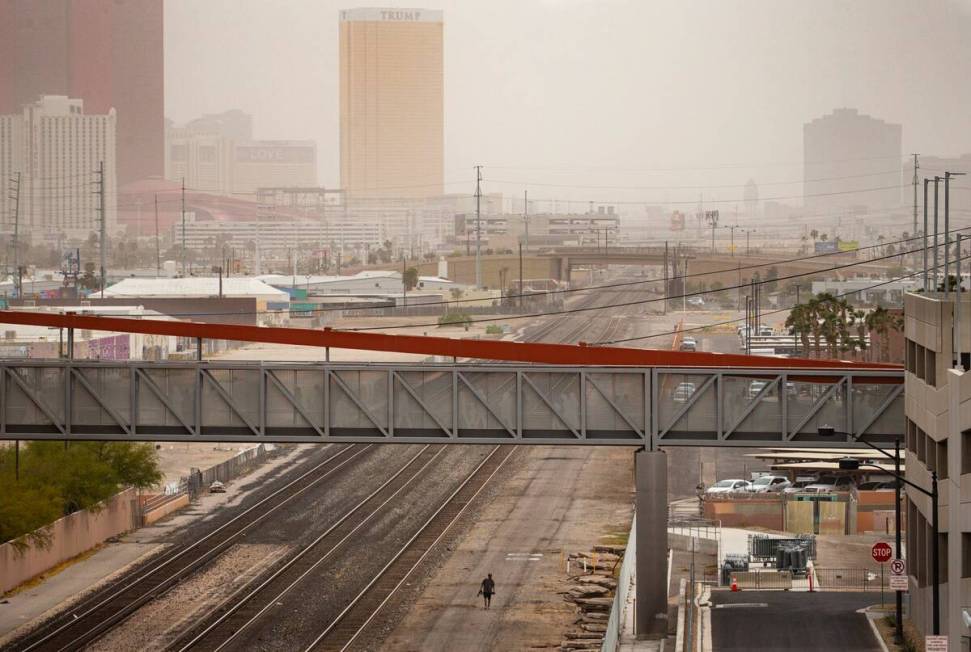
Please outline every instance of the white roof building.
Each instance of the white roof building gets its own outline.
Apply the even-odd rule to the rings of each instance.
[[[343,276],[305,275],[264,275],[257,278],[275,287],[292,287],[309,290],[313,294],[344,294],[359,293],[378,294],[390,292],[402,293],[401,273],[397,271],[383,270],[365,270],[352,275]],[[463,288],[465,287],[447,279],[421,275],[416,291],[447,290],[453,288]]]
[[[105,289],[104,294],[106,298],[185,298],[216,297],[220,296],[220,280],[216,277],[190,277],[186,278],[127,278]],[[279,290],[256,278],[248,277],[223,277],[222,282],[222,296],[226,298],[252,298],[269,302],[289,302],[289,296],[286,292]]]

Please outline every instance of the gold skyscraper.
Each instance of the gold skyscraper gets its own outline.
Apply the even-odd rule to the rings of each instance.
[[[443,12],[420,9],[360,8],[340,11],[340,157],[342,186],[354,197],[421,197],[442,194],[443,187]]]

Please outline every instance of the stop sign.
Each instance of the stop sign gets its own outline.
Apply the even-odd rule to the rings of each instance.
[[[887,543],[883,542],[877,542],[872,546],[871,553],[873,559],[879,563],[885,563],[891,560],[893,553],[891,546]]]

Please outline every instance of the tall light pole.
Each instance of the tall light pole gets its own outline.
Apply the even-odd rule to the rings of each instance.
[[[750,237],[751,233],[755,232],[755,229],[743,229],[743,231],[746,235],[746,256],[750,255]]]
[[[476,205],[476,240],[475,263],[475,283],[477,288],[482,288],[481,251],[481,183],[482,179],[481,170],[481,165],[475,166],[476,172],[476,189],[475,193]]]
[[[895,455],[852,433],[840,432],[829,426],[823,424],[817,431],[820,436],[831,437],[837,434],[848,435],[855,441],[862,443],[886,457],[894,461],[896,472],[892,473],[875,464],[861,463],[857,458],[844,458],[839,460],[839,469],[844,470],[856,470],[863,466],[874,467],[892,476],[897,480],[895,520],[896,552],[897,559],[901,557],[900,500],[900,483],[904,483],[931,498],[932,506],[932,572],[933,582],[932,605],[932,620],[933,634],[940,635],[940,604],[939,533],[939,506],[938,477],[936,471],[931,470],[931,489],[928,490],[906,479],[900,472],[899,441],[895,441]],[[897,592],[897,607],[896,620],[898,624],[894,636],[903,640],[900,625],[902,621],[902,601],[900,592]]]

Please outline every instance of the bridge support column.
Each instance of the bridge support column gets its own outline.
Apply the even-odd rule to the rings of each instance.
[[[640,450],[635,455],[636,565],[636,631],[639,638],[654,634],[664,634],[667,630],[668,599],[667,574],[667,466],[666,453],[659,451]]]

